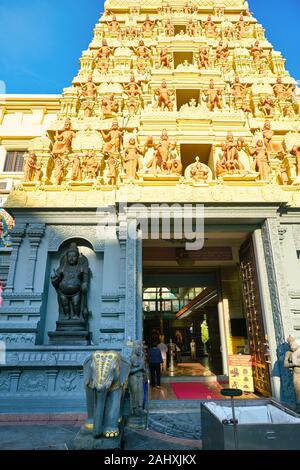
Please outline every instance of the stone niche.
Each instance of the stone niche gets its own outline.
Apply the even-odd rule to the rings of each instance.
[[[93,338],[97,336],[96,332],[100,331],[100,311],[102,291],[103,275],[103,252],[96,252],[90,242],[81,238],[74,238],[64,241],[59,247],[58,251],[48,253],[48,257],[46,270],[43,308],[38,333],[38,344],[69,345],[86,345],[90,344]],[[60,308],[57,293],[51,282],[51,277],[60,265],[60,261],[70,246],[74,242],[75,242],[81,255],[87,258],[89,269],[89,284],[87,298],[87,307],[89,314],[83,330],[82,326],[71,320],[69,326],[67,321],[61,322]],[[72,331],[76,332],[76,328],[78,332],[72,335]],[[79,333],[81,328],[82,334]],[[64,331],[69,333],[64,334]]]

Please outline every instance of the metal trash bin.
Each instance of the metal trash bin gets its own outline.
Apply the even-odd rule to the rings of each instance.
[[[231,401],[227,400],[206,402],[201,404],[201,417],[203,450],[300,450],[300,415],[285,407],[278,402],[271,399],[253,400],[241,400],[235,401],[235,408],[237,423],[235,429],[233,425],[229,422],[232,417]]]

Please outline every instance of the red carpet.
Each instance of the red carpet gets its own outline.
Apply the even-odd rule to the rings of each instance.
[[[186,400],[201,399],[218,399],[223,397],[216,391],[211,389],[205,385],[201,383],[191,382],[184,383],[172,383],[171,386],[175,394],[178,399]]]

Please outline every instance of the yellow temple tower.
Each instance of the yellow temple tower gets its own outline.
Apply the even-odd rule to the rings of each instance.
[[[12,395],[49,393],[62,399],[63,383],[67,373],[75,374],[80,397],[80,370],[83,358],[94,348],[129,351],[133,340],[150,339],[154,334],[180,338],[184,353],[188,351],[191,339],[195,337],[200,355],[200,324],[207,318],[215,375],[228,374],[228,356],[248,350],[254,359],[255,391],[266,395],[283,396],[291,402],[291,388],[287,371],[282,367],[287,338],[291,334],[300,338],[300,291],[298,283],[300,268],[300,92],[285,66],[285,60],[266,38],[264,29],[253,16],[245,0],[176,0],[170,3],[159,0],[106,0],[104,13],[96,25],[91,43],[81,56],[79,73],[61,95],[30,96],[10,95],[0,97],[0,191],[4,209],[16,220],[8,239],[1,249],[3,295],[0,338],[7,346],[7,363],[0,376],[0,395],[11,393],[9,378],[14,372],[17,356],[19,376]],[[56,296],[49,276],[72,241],[88,259],[92,273],[89,296],[91,342],[85,345],[61,338],[52,349],[51,336],[58,318]],[[204,205],[204,248],[200,250],[186,248],[187,234],[165,236],[164,220],[172,218],[171,230],[179,219],[192,219],[192,233],[199,218],[198,205]],[[43,362],[49,355],[56,360],[56,387],[49,371],[43,371]],[[103,229],[113,212],[115,224],[109,236]],[[154,237],[147,233],[154,218],[158,224]],[[29,377],[36,377],[40,388],[30,389]],[[271,370],[277,363],[280,373],[272,377]],[[137,237],[130,237],[132,226]]]

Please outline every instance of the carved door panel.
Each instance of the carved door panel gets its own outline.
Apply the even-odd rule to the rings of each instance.
[[[240,250],[240,266],[242,282],[243,298],[245,309],[250,353],[253,357],[254,383],[255,390],[264,396],[271,396],[271,389],[269,369],[265,356],[266,348],[265,344],[266,340],[258,280],[254,247],[251,237],[242,246]]]

